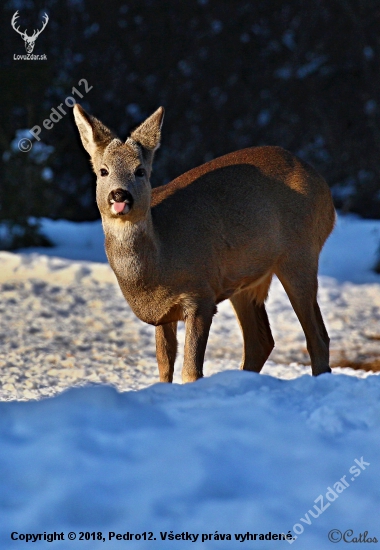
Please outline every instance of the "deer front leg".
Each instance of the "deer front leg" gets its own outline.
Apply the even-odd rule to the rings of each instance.
[[[156,355],[158,363],[160,382],[172,382],[173,379],[174,367],[177,351],[177,339],[176,335],[177,331],[177,322],[172,322],[163,325],[157,326],[155,330],[156,340]]]
[[[203,305],[194,311],[189,312],[186,317],[186,334],[185,339],[184,362],[182,373],[182,382],[185,383],[195,381],[203,376],[203,366],[204,358],[208,337],[213,315],[215,311],[215,306],[213,303],[211,307]]]

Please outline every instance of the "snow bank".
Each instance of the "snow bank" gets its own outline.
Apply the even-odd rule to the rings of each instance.
[[[356,284],[373,283],[380,284],[380,275],[375,273],[373,269],[379,254],[380,244],[380,220],[364,220],[354,215],[338,215],[336,225],[332,233],[328,239],[321,253],[319,271],[320,275],[325,275],[331,277],[340,282],[348,281]]]
[[[23,281],[33,279],[63,285],[69,285],[75,283],[85,284],[91,282],[116,283],[116,278],[108,264],[83,261],[72,261],[63,257],[51,256],[35,252],[26,254],[16,254],[8,252],[0,251],[0,283],[18,281]],[[43,248],[44,253],[50,249]]]
[[[112,388],[103,386],[69,390],[55,398],[36,402],[0,403],[0,547],[6,549],[24,547],[24,542],[10,540],[11,533],[64,533],[65,541],[53,543],[61,549],[88,548],[192,548],[193,541],[160,541],[160,532],[200,534],[197,544],[203,548],[240,548],[233,535],[241,533],[299,533],[292,548],[316,550],[331,548],[327,535],[333,529],[369,532],[369,536],[380,535],[378,517],[380,474],[378,459],[380,448],[380,377],[361,378],[323,375],[316,379],[306,375],[291,381],[283,381],[269,376],[230,371],[218,374],[190,385],[156,385],[142,391],[119,394]],[[156,539],[152,541],[69,541],[67,533],[101,532],[107,540],[109,531],[121,534],[151,532]],[[287,541],[261,541],[245,543],[248,548],[288,548]],[[232,534],[232,541],[200,541],[202,534],[216,533]],[[47,543],[36,541],[32,548],[45,548]],[[316,519],[309,511],[318,516],[317,509],[326,508]]]
[[[41,230],[55,246],[51,248],[41,247],[33,247],[19,250],[18,253],[30,254],[41,253],[45,255],[53,256],[75,260],[99,262],[107,262],[104,246],[104,236],[101,221],[89,222],[72,222],[65,220],[51,220],[44,217],[41,221]]]

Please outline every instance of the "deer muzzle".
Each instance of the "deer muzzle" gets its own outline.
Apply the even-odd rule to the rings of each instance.
[[[122,189],[117,189],[110,192],[108,197],[108,201],[111,207],[112,213],[119,215],[123,215],[128,213],[131,209],[133,205],[133,198],[130,192],[126,190]]]

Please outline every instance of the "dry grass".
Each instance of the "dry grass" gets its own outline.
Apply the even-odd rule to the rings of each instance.
[[[373,358],[366,358],[363,360],[351,360],[344,358],[339,359],[332,362],[331,366],[332,368],[336,367],[347,368],[345,367],[351,368],[355,370],[360,370],[377,372],[380,371],[380,358],[376,358],[372,357]]]

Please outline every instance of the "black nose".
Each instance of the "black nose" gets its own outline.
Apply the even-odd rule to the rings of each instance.
[[[111,191],[109,195],[109,199],[114,201],[117,202],[129,202],[131,197],[131,194],[127,191],[123,189],[117,189],[112,191]]]

